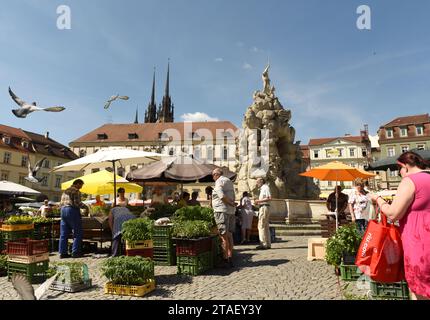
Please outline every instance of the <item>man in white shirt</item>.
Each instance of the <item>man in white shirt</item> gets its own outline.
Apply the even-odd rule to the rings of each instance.
[[[232,257],[233,255],[233,233],[235,230],[235,197],[234,186],[231,180],[224,176],[223,177],[223,172],[219,167],[213,170],[212,176],[215,182],[215,187],[212,194],[212,207],[214,211],[214,216],[221,239],[224,257],[226,263],[229,267],[233,267]]]
[[[257,183],[258,188],[260,188],[260,192],[259,199],[255,200],[255,204],[260,206],[259,213],[259,220],[258,225],[260,245],[255,248],[258,250],[265,250],[271,248],[271,239],[269,226],[270,210],[270,205],[271,195],[269,186],[266,183],[265,179],[261,178],[258,178]]]

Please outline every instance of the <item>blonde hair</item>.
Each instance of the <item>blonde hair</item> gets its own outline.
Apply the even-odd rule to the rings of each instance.
[[[365,184],[364,180],[360,178],[356,178],[354,181],[354,186],[359,186],[364,188]]]

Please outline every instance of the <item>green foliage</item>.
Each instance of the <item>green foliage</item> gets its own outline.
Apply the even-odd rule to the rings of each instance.
[[[121,257],[112,257],[103,262],[101,270],[103,275],[111,282],[114,284],[123,285],[134,285],[139,286],[145,284],[149,280],[154,278],[154,262],[149,258],[145,258],[137,256],[135,257],[119,256]]]
[[[211,228],[216,225],[215,224],[213,209],[211,208],[196,206],[187,206],[189,207],[184,207],[176,211],[174,215],[174,220],[177,221],[190,221],[198,220],[205,221],[209,223],[209,228]]]
[[[53,221],[53,219],[42,217],[35,217],[31,218],[33,219],[33,224],[34,222],[35,226],[42,224],[51,224]]]
[[[146,218],[141,218],[129,220],[125,222],[122,227],[122,238],[127,241],[133,244],[133,243],[137,241],[150,240],[152,237],[153,221],[145,217]]]
[[[57,273],[58,275],[56,281],[60,282],[64,284],[80,284],[89,279],[88,273],[88,269],[87,265],[81,262],[56,262],[51,264],[49,269],[47,273],[49,277],[50,277]]]
[[[155,204],[154,207],[155,211],[151,213],[150,218],[150,219],[155,220],[157,220],[161,218],[167,217],[169,218],[173,216],[174,214],[179,208],[177,205],[163,204]]]
[[[0,273],[5,272],[3,271],[7,271],[7,255],[0,255]]]
[[[53,206],[52,211],[53,212],[47,213],[47,217],[52,217],[50,218],[59,217],[61,216],[61,209],[58,207],[54,207]]]
[[[173,225],[172,233],[173,237],[182,238],[192,239],[209,236],[211,233],[211,229],[210,222],[199,220],[189,221],[191,220],[185,220],[181,221],[175,221]]]
[[[331,238],[327,240],[326,247],[326,254],[325,258],[327,262],[331,265],[338,266],[341,264],[343,254],[347,254],[352,255],[356,253],[361,243],[362,237],[358,231],[355,224],[351,224],[344,226],[340,227],[338,230]]]
[[[91,206],[90,208],[90,212],[91,216],[108,216],[111,208],[108,206]]]
[[[29,216],[12,216],[5,221],[2,223],[9,225],[28,224],[32,224],[33,222],[33,218]]]

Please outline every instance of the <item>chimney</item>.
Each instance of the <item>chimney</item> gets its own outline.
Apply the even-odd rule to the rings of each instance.
[[[45,138],[48,139],[49,139],[49,132],[47,131],[45,135]]]
[[[345,136],[346,137],[348,137],[352,135],[350,133],[346,133]]]

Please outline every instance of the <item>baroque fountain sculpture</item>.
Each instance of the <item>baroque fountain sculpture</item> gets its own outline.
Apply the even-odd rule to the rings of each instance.
[[[303,160],[303,154],[300,148],[300,141],[295,142],[295,129],[288,123],[291,119],[291,110],[285,110],[275,95],[275,87],[271,85],[269,74],[270,65],[268,65],[262,75],[264,87],[262,91],[256,91],[253,96],[253,104],[247,109],[243,123],[243,128],[238,138],[238,159],[237,168],[238,176],[237,180],[239,193],[246,191],[251,192],[255,198],[258,194],[256,180],[260,177],[265,178],[271,190],[272,198],[283,199],[318,199],[319,190],[312,180],[298,175],[306,170],[306,166]]]

